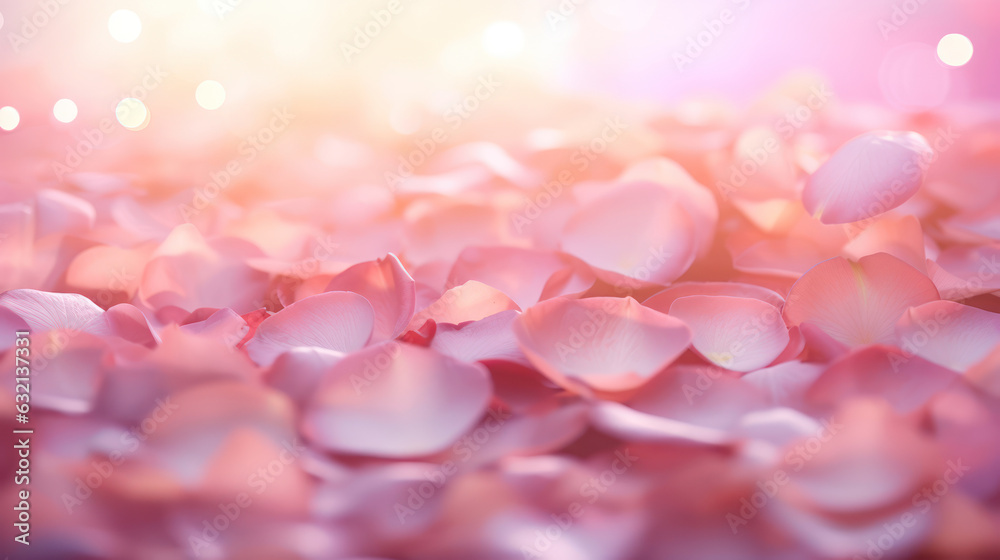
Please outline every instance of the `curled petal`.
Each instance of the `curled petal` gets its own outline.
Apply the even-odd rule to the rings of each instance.
[[[54,233],[64,234],[84,232],[92,228],[96,219],[96,211],[93,205],[85,200],[65,192],[48,189],[39,192],[36,198],[37,219],[36,234],[40,238]]]

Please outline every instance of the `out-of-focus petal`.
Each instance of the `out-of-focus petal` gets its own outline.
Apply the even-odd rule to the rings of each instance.
[[[904,216],[897,218],[885,216],[880,219],[859,233],[843,248],[843,256],[855,260],[876,253],[883,252],[896,257],[922,272],[926,271],[925,245],[923,233],[919,220],[913,216]]]
[[[983,359],[1000,344],[1000,315],[991,312],[949,301],[942,300],[924,304],[910,309],[899,319],[896,329],[899,339],[897,343],[906,355],[915,355],[958,372],[962,372]]]
[[[604,401],[594,405],[591,415],[591,421],[595,427],[601,431],[626,440],[644,442],[670,443],[681,445],[701,445],[724,448],[733,444],[733,440],[726,432],[671,419],[640,412],[618,403]]]
[[[205,319],[184,324],[180,328],[184,331],[208,338],[214,338],[234,348],[246,336],[250,329],[246,321],[230,309],[221,309],[214,312]]]
[[[19,316],[29,327],[32,331],[41,332],[58,329],[81,330],[88,327],[94,330],[94,322],[103,316],[104,311],[85,296],[74,294],[51,293],[28,289],[18,289],[0,293],[0,307],[4,307]],[[101,333],[107,332],[102,327],[97,329]]]
[[[54,234],[60,234],[64,235],[84,232],[92,228],[96,219],[96,211],[93,205],[85,200],[65,192],[48,189],[43,189],[36,195],[36,234],[39,238]]]
[[[792,361],[765,368],[747,374],[740,379],[755,386],[766,394],[773,405],[799,408],[803,406],[803,400],[807,390],[815,381],[825,369],[824,365]]]
[[[953,247],[943,250],[936,260],[927,262],[928,275],[932,278],[944,299],[960,300],[1000,290],[1000,245],[970,246]]]
[[[146,316],[137,308],[130,304],[120,304],[110,308],[102,317],[107,326],[107,331],[113,335],[137,344],[150,347],[154,346],[160,342],[160,338]]]
[[[278,356],[268,371],[264,374],[263,379],[267,384],[285,393],[300,406],[304,406],[312,395],[323,376],[329,369],[341,359],[344,354],[331,350],[312,347],[297,347],[285,352]]]
[[[521,309],[525,309],[538,302],[546,295],[550,297],[575,291],[583,292],[594,282],[593,273],[577,259],[557,252],[513,247],[469,247],[462,251],[452,267],[447,280],[448,286],[458,286],[472,280],[479,281],[503,292],[518,304]]]
[[[908,357],[898,350],[887,346],[876,345],[860,349],[841,358],[828,367],[808,390],[807,399],[813,403],[826,406],[833,406],[852,397],[861,396],[883,399],[899,413],[908,413],[927,403],[934,395],[948,387],[958,379],[957,374],[945,368],[916,356]]]
[[[560,248],[592,265],[599,277],[611,284],[621,284],[629,280],[657,284],[666,284],[676,279],[691,266],[697,252],[697,236],[695,223],[677,196],[654,184],[646,183],[631,183],[619,187],[605,196],[587,204],[566,224]]]
[[[262,255],[258,249],[248,243],[237,240],[222,240],[217,247],[209,244],[192,224],[185,224],[175,228],[153,254],[144,271],[140,283],[139,295],[146,304],[155,308],[174,306],[190,311],[203,307],[229,307],[240,313],[247,312],[259,307],[253,300],[262,296],[266,287],[267,275],[248,266],[245,261],[249,258]]]
[[[672,160],[658,157],[638,162],[627,168],[618,179],[621,183],[638,182],[653,182],[659,184],[668,191],[678,195],[680,203],[684,206],[693,220],[698,238],[699,253],[702,257],[707,254],[714,238],[719,212],[716,200],[709,189],[695,180],[682,166]]]

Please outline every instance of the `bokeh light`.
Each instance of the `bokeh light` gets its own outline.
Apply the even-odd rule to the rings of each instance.
[[[226,92],[224,86],[219,82],[212,80],[205,80],[196,88],[195,97],[198,105],[207,110],[214,110],[219,108],[224,104],[226,97]]]
[[[12,131],[17,127],[20,121],[20,116],[17,110],[14,107],[6,106],[0,109],[0,129],[7,131]]]
[[[126,128],[132,130],[142,130],[149,123],[149,112],[147,107],[141,100],[134,98],[125,98],[119,102],[116,108],[116,117],[120,124]]]
[[[973,55],[973,44],[966,36],[957,33],[953,33],[944,36],[939,42],[937,48],[937,54],[941,61],[950,66],[957,67],[963,66],[969,62]]]
[[[483,35],[482,42],[484,49],[492,56],[503,59],[511,58],[520,54],[524,47],[525,38],[524,33],[520,26],[510,21],[502,21],[494,23],[487,27]]]
[[[115,40],[124,43],[130,43],[136,40],[142,32],[142,24],[141,20],[137,14],[130,10],[118,10],[111,15],[108,21],[108,28],[111,35]]]
[[[59,121],[65,123],[69,123],[75,120],[78,114],[78,109],[75,103],[69,99],[60,99],[54,104],[53,111],[54,117]]]

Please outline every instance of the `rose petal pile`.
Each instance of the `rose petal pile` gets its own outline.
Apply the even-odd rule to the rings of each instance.
[[[156,178],[76,172],[58,189],[25,181],[0,199],[0,360],[5,377],[1,424],[15,430],[14,331],[30,331],[32,558],[585,559],[723,558],[727,560],[1000,557],[1000,171],[1000,129],[955,115],[905,119],[836,107],[784,135],[769,128],[782,107],[764,103],[739,119],[721,110],[633,119],[620,141],[589,142],[581,126],[504,134],[504,142],[469,141],[442,148],[419,169],[397,173],[400,148],[351,145],[371,169],[330,178],[328,187],[297,198],[243,184],[212,198],[150,187]],[[258,169],[254,182],[277,183],[274,169]]]

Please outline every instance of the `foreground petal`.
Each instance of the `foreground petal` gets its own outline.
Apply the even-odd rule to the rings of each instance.
[[[51,293],[28,289],[19,289],[0,293],[0,306],[7,309],[20,317],[32,331],[40,332],[58,329],[83,329],[101,317],[104,311],[85,296],[74,294]]]
[[[303,428],[308,437],[321,446],[338,452],[386,457],[406,457],[426,455],[444,449],[475,424],[486,409],[492,389],[487,370],[480,365],[464,363],[425,348],[388,341],[344,357],[327,371],[305,413]]]
[[[778,308],[764,301],[748,298],[724,296],[687,296],[675,300],[670,306],[670,315],[678,317],[694,331],[692,345],[697,352],[713,363],[730,370],[748,372],[766,366],[775,360],[787,346],[790,340],[789,333]]]
[[[909,357],[888,346],[875,345],[858,350],[839,359],[826,370],[807,391],[807,399],[814,404],[833,406],[850,398],[863,395],[885,400],[898,413],[908,413],[924,405],[935,395],[957,380],[958,376],[954,372],[915,356]]]
[[[637,388],[677,358],[691,342],[691,330],[679,320],[642,306],[632,298],[595,297],[578,300],[557,298],[543,302],[525,311],[513,326],[522,349],[531,362],[554,381],[567,388],[577,387],[580,381],[600,390],[619,391]]]
[[[245,345],[245,349],[253,360],[261,365],[270,365],[280,354],[293,348],[312,347],[342,352],[358,350],[367,344],[373,332],[375,319],[372,307],[364,297],[351,292],[328,292],[306,298],[293,304],[265,320],[259,325],[253,338]]]
[[[885,253],[878,253],[853,262],[839,257],[825,261],[817,265],[799,279],[791,289],[784,310],[788,324],[796,326],[806,322],[814,325],[837,341],[850,346],[876,343],[891,344],[895,339],[894,329],[896,322],[908,308],[939,299],[937,289],[928,278],[906,263]]]
[[[958,372],[965,372],[968,368],[987,357],[993,349],[1000,345],[1000,315],[991,312],[949,301],[942,300],[929,303],[909,309],[902,317],[896,327],[899,338],[898,344],[908,356],[913,354]]]

